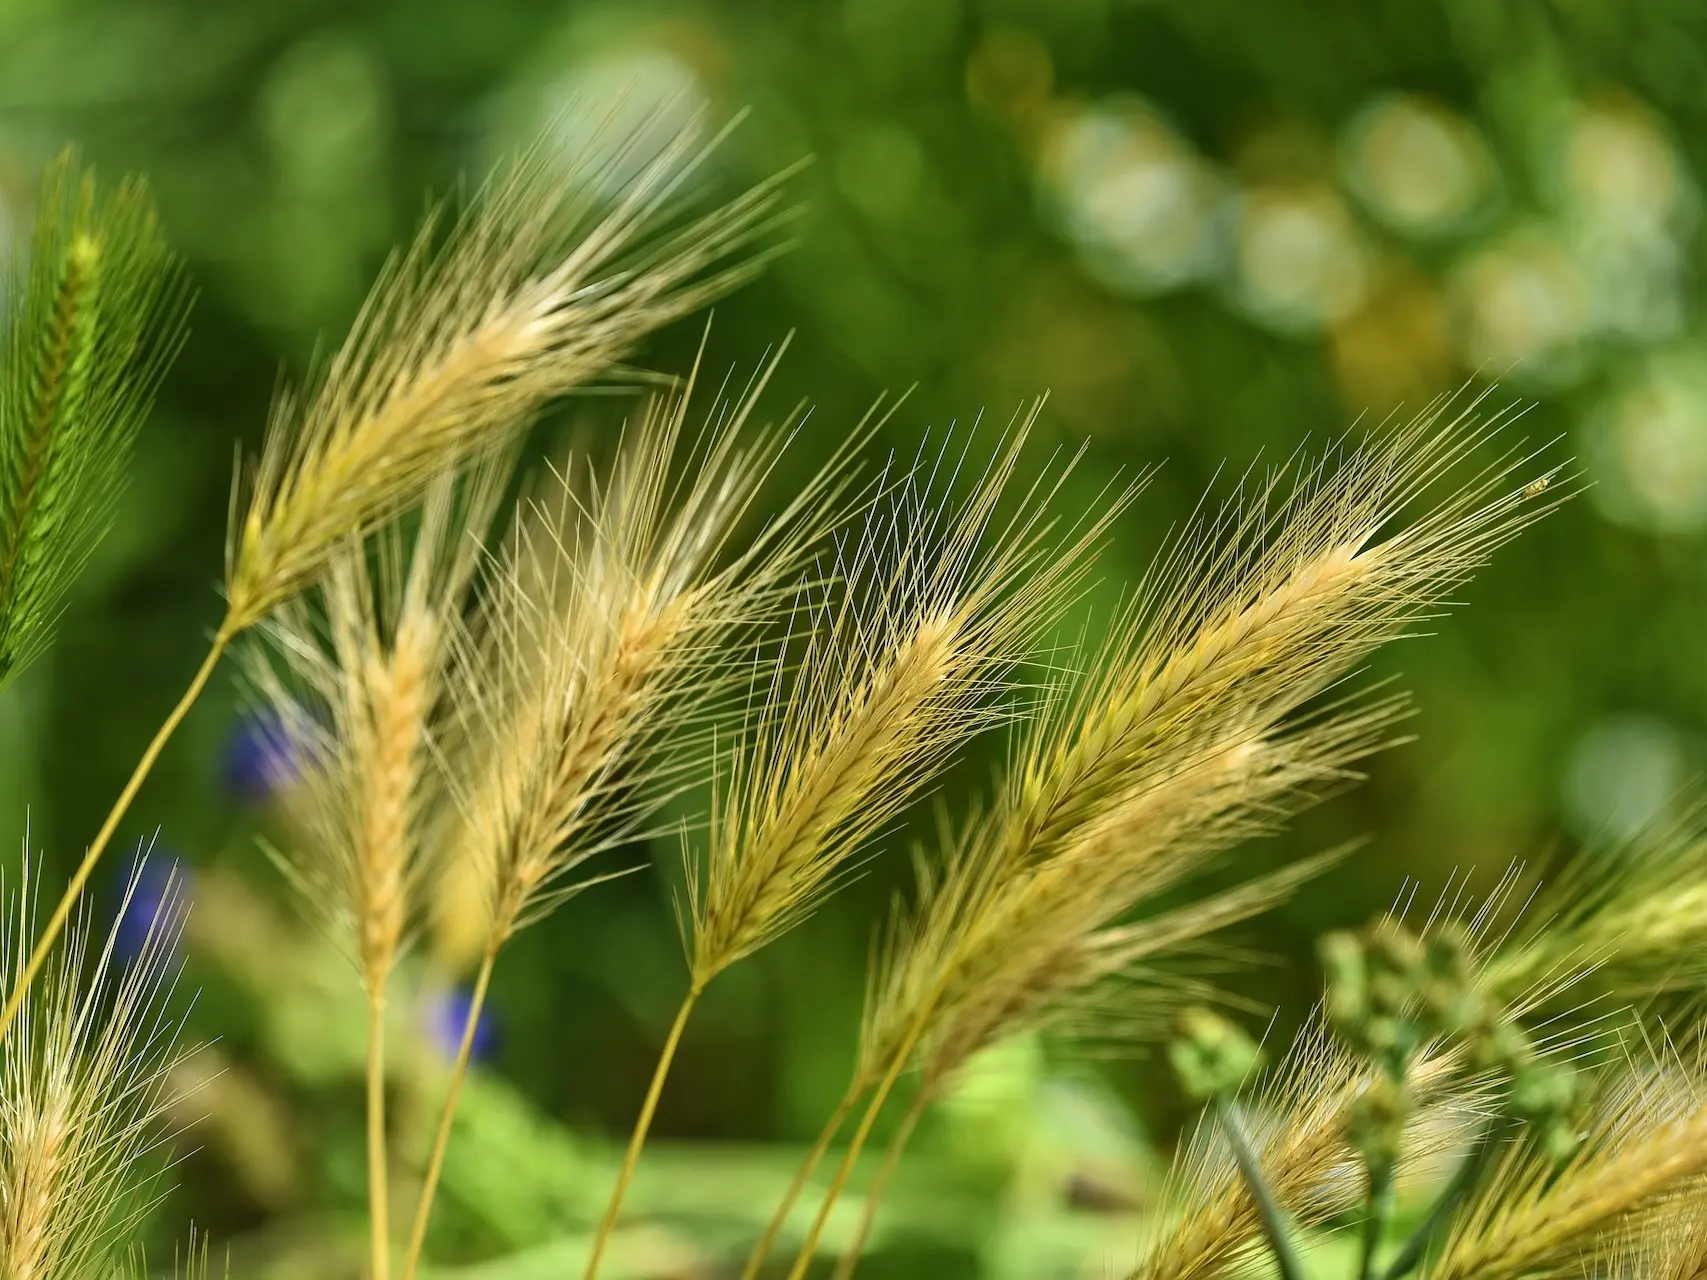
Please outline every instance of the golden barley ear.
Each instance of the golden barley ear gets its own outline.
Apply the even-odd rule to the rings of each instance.
[[[703,120],[698,115],[649,157],[635,150],[653,135],[649,124],[561,168],[542,145],[493,178],[464,213],[430,216],[413,245],[385,269],[341,349],[305,395],[280,397],[262,454],[231,532],[226,579],[229,631],[240,631],[316,576],[338,544],[369,531],[415,499],[433,477],[497,444],[546,402],[606,372],[647,333],[697,308],[751,275],[761,258],[755,248],[780,217],[780,178],[762,183],[722,206],[695,216],[683,191],[721,137],[702,144]],[[598,195],[643,159],[608,202]]]
[[[435,480],[412,527],[391,525],[371,539],[350,541],[337,548],[309,593],[276,609],[247,658],[250,678],[263,713],[275,718],[284,746],[301,764],[301,774],[281,797],[293,832],[274,856],[313,909],[347,939],[369,993],[382,990],[412,925],[425,864],[427,834],[446,800],[441,766],[455,635],[512,467],[513,451],[505,451]]]
[[[1447,421],[1438,408],[1417,421],[1245,485],[1228,504],[1193,523],[1161,557],[1135,603],[1082,682],[1061,681],[1020,747],[1015,767],[979,831],[955,851],[949,894],[924,899],[921,916],[889,950],[866,1027],[865,1073],[912,1037],[946,1070],[1008,1026],[1026,1026],[1120,971],[1115,958],[1142,936],[1121,932],[1119,919],[1198,871],[1215,855],[1246,836],[1260,833],[1324,790],[1353,779],[1357,761],[1390,742],[1403,702],[1349,698],[1301,716],[1373,650],[1434,608],[1496,548],[1559,496],[1515,472],[1527,459],[1512,452],[1456,489],[1438,482],[1491,431],[1468,413]],[[1184,914],[1166,930],[1177,943],[1190,941]],[[1205,928],[1223,913],[1211,907],[1198,918]]]
[[[0,1270],[9,1277],[39,1278],[107,1274],[122,1266],[131,1233],[151,1209],[159,1169],[150,1156],[164,1139],[158,1125],[168,1103],[168,1076],[181,1055],[171,1000],[176,965],[171,956],[183,917],[177,887],[170,882],[139,949],[127,957],[117,953],[123,913],[146,907],[138,894],[140,867],[121,903],[121,921],[93,948],[86,916],[63,937],[56,963],[29,991],[0,1048]],[[34,903],[27,876],[10,909],[15,935],[6,940],[14,983],[28,958]]]
[[[1578,1276],[1596,1256],[1626,1259],[1648,1257],[1661,1237],[1698,1216],[1707,1164],[1707,1097],[1700,1085],[1701,1060],[1684,1062],[1670,1052],[1656,1057],[1635,1056],[1606,1080],[1575,1156],[1562,1166],[1527,1145],[1512,1148],[1458,1220],[1429,1275],[1431,1280],[1510,1280]]]
[[[69,150],[58,158],[44,177],[28,254],[0,280],[5,312],[0,315],[0,687],[13,678],[47,645],[72,581],[111,523],[136,433],[182,337],[188,297],[158,227],[152,199],[142,182],[131,177],[105,193]]]
[[[472,633],[464,637],[453,690],[461,727],[450,749],[456,811],[440,836],[453,856],[473,860],[489,898],[492,947],[581,887],[571,875],[594,854],[639,835],[663,802],[703,769],[702,745],[743,668],[728,659],[732,641],[770,618],[823,527],[844,506],[847,456],[839,456],[744,543],[736,541],[758,490],[798,422],[798,409],[778,428],[756,422],[757,404],[777,361],[772,357],[742,389],[716,394],[696,427],[698,370],[680,389],[651,400],[605,478],[571,464],[545,478],[497,561]]]
[[[703,871],[690,861],[686,909],[693,980],[696,988],[794,926],[841,880],[867,841],[924,788],[957,747],[974,734],[1006,722],[1018,710],[1017,685],[1041,656],[1045,635],[1082,575],[1107,523],[1130,495],[1118,496],[1057,538],[1047,506],[1067,471],[1047,472],[1008,514],[1001,503],[1035,415],[1033,407],[963,499],[931,492],[937,468],[957,472],[965,457],[925,458],[869,513],[859,535],[839,543],[824,592],[804,591],[796,630],[805,636],[797,658],[786,646],[772,664],[713,817]]]
[[[1575,986],[1574,978],[1617,997],[1637,1000],[1697,991],[1707,982],[1707,801],[1694,799],[1677,816],[1664,819],[1619,845],[1577,855],[1545,884],[1536,903],[1525,914],[1525,926],[1494,962],[1491,977],[1512,996],[1525,988]]]
[[[718,395],[697,433],[688,430],[699,366],[684,386],[653,400],[604,481],[563,468],[522,515],[495,568],[473,627],[462,636],[452,688],[458,730],[447,752],[453,804],[435,838],[486,893],[486,936],[472,1002],[417,1208],[404,1269],[406,1280],[418,1265],[472,1034],[498,954],[512,934],[592,882],[573,874],[599,851],[643,831],[663,800],[689,782],[703,755],[696,749],[744,669],[727,659],[735,639],[768,622],[826,524],[840,518],[848,483],[847,452],[839,453],[745,544],[736,540],[757,491],[799,420],[798,409],[782,429],[756,427],[751,419],[780,352],[734,396]],[[864,441],[862,425],[848,449]]]

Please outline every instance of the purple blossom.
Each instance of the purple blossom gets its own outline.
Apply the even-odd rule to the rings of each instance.
[[[429,1042],[448,1060],[453,1060],[458,1053],[472,1007],[472,990],[460,987],[437,991],[428,997],[424,1011],[424,1029]],[[496,1023],[488,1006],[482,1010],[474,1031],[470,1054],[471,1062],[487,1059],[496,1047],[498,1036]]]
[[[224,784],[237,798],[250,803],[260,803],[272,797],[301,777],[310,755],[309,745],[303,740],[302,731],[275,710],[248,713],[240,718],[227,738],[223,759]]]
[[[131,963],[151,956],[164,967],[174,961],[178,952],[183,911],[188,902],[193,877],[187,866],[171,852],[156,848],[136,853],[125,866],[118,868],[113,877],[114,918],[112,924],[114,953]]]

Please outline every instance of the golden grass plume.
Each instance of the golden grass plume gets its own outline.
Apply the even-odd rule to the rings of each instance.
[[[965,461],[948,454],[916,463],[870,512],[859,536],[841,541],[829,573],[831,589],[800,607],[806,639],[797,660],[786,651],[776,660],[713,816],[703,870],[690,858],[685,914],[695,988],[796,925],[838,882],[867,841],[919,794],[959,743],[1013,715],[1017,682],[1041,652],[1046,633],[1084,572],[1089,553],[1130,490],[1056,538],[1046,503],[1066,472],[1046,473],[1007,515],[1001,501],[1021,455],[1035,409],[1024,419],[962,500],[932,493],[940,466],[958,471]]]
[[[701,142],[703,120],[697,115],[651,155],[644,150],[656,136],[649,128],[587,148],[586,157],[561,169],[539,148],[493,179],[464,214],[430,216],[411,247],[385,269],[343,346],[306,395],[279,398],[241,516],[233,521],[226,577],[229,631],[241,631],[317,575],[334,549],[409,505],[436,475],[496,444],[546,402],[605,371],[646,333],[697,308],[750,274],[758,260],[748,251],[774,222],[781,198],[779,182],[768,180],[712,211],[688,216],[681,192],[717,141]],[[608,204],[597,198],[609,175],[634,170]]]
[[[776,364],[773,358],[734,397],[719,395],[701,431],[686,439],[698,372],[679,391],[653,400],[604,481],[565,470],[552,476],[519,524],[493,576],[457,675],[463,730],[452,751],[458,816],[444,834],[479,865],[489,899],[492,947],[576,888],[564,879],[591,856],[632,836],[697,766],[696,750],[739,669],[726,658],[731,639],[771,616],[844,491],[843,458],[837,458],[742,546],[732,540],[790,431],[754,426],[757,402]]]
[[[179,1056],[176,1020],[169,1007],[174,967],[170,954],[181,923],[182,907],[172,885],[135,955],[118,955],[118,924],[93,948],[86,918],[64,934],[55,962],[29,991],[0,1049],[0,1272],[15,1280],[55,1280],[59,1277],[105,1274],[122,1262],[130,1231],[148,1209],[149,1153],[162,1142],[158,1122],[166,1106],[167,1077]],[[14,905],[13,982],[27,960],[33,902],[27,876]],[[120,913],[142,908],[134,874]]]

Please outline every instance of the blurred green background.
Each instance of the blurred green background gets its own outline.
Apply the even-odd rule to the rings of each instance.
[[[1273,958],[1237,985],[1295,1022],[1316,986],[1309,939],[1388,903],[1413,876],[1430,895],[1457,873],[1625,836],[1664,814],[1703,757],[1707,387],[1699,176],[1707,172],[1707,8],[1692,0],[749,0],[745,3],[494,0],[0,0],[0,248],[27,222],[36,173],[72,139],[108,174],[145,171],[200,293],[189,342],[144,436],[121,518],[81,585],[53,652],[0,700],[0,832],[68,865],[198,659],[213,623],[234,449],[258,442],[272,391],[340,337],[386,253],[440,194],[552,125],[567,103],[626,95],[627,111],[753,110],[710,168],[723,193],[804,157],[796,247],[715,314],[708,366],[745,370],[793,329],[771,405],[816,405],[777,489],[786,493],[881,391],[918,387],[879,442],[909,455],[923,433],[986,416],[986,440],[1032,396],[1049,391],[1039,448],[1089,446],[1065,505],[1085,506],[1111,477],[1166,463],[1113,539],[1092,604],[1106,608],[1213,478],[1466,386],[1528,407],[1517,434],[1562,442],[1593,487],[1507,551],[1433,633],[1380,656],[1417,696],[1416,740],[1377,760],[1368,781],[1236,862],[1251,869],[1362,834],[1370,843],[1332,879],[1243,935]],[[194,712],[127,819],[126,841],[150,839],[192,871],[191,1038],[208,1039],[173,1190],[155,1214],[162,1242],[195,1220],[246,1274],[356,1275],[360,1227],[359,1022],[342,964],[295,915],[255,843],[270,821],[230,678]],[[611,1144],[625,1134],[683,981],[665,869],[602,886],[520,940],[500,967],[489,1050],[459,1132],[434,1254],[481,1277],[564,1275],[608,1189]],[[1128,1258],[1180,1109],[1151,1062],[1085,1062],[1059,1045],[1024,1044],[981,1067],[921,1135],[866,1275],[1099,1276]],[[905,866],[890,854],[824,912],[716,987],[682,1049],[617,1263],[630,1276],[715,1276],[750,1236],[846,1079],[872,926]],[[457,974],[424,967],[399,1014],[423,1033],[398,1070],[403,1161],[424,1141]],[[571,404],[542,430],[609,439],[628,400]],[[696,320],[651,342],[641,364],[681,372],[701,334]],[[993,743],[949,776],[942,799],[960,805],[1000,751]]]

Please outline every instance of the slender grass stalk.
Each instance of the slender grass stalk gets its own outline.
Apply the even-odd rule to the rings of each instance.
[[[1396,1193],[1394,1183],[1394,1170],[1389,1162],[1370,1171],[1358,1263],[1358,1280],[1370,1280],[1374,1273],[1377,1252],[1384,1239],[1396,1205]]]
[[[1388,1265],[1381,1273],[1381,1280],[1402,1280],[1420,1264],[1429,1248],[1447,1225],[1479,1179],[1504,1127],[1496,1122],[1484,1126],[1455,1168],[1447,1184],[1433,1202],[1424,1218],[1412,1231]]]
[[[857,1082],[843,1095],[806,1156],[799,1165],[794,1176],[775,1209],[762,1235],[750,1253],[739,1280],[754,1280],[771,1253],[792,1209],[802,1195],[811,1176],[856,1106],[861,1095]]]
[[[369,997],[365,1070],[366,1090],[366,1132],[371,1276],[376,1280],[390,1280],[390,1232],[388,1154],[385,1104],[385,1001],[382,993],[374,993]]]
[[[418,1197],[402,1272],[403,1280],[412,1280],[417,1274],[439,1180],[441,1176],[460,1093],[472,1053],[472,1048],[497,956],[497,948],[491,948],[486,952],[476,977],[467,1014]]]
[[[1280,1206],[1263,1171],[1261,1161],[1251,1141],[1242,1110],[1234,1099],[1224,1097],[1216,1105],[1217,1115],[1246,1185],[1257,1209],[1264,1236],[1274,1257],[1281,1280],[1304,1280],[1305,1274],[1291,1240],[1290,1230]]]
[[[691,1013],[704,989],[695,984],[690,986],[681,1004],[659,1055],[639,1114],[630,1137],[610,1200],[590,1248],[586,1269],[587,1276],[595,1275],[616,1224],[622,1203],[640,1158],[670,1068]]]
[[[198,698],[234,637],[221,629],[192,680],[150,742],[75,871],[16,980],[12,984],[0,1017],[0,1041],[9,1033],[33,982],[40,974],[112,836],[163,749]]]
[[[788,1280],[802,1280],[811,1264],[819,1241],[833,1209],[848,1180],[880,1112],[910,1061],[913,1053],[929,1026],[928,1012],[917,1020],[908,1035],[902,1039],[887,1070],[876,1083],[862,1117],[832,1178],[789,1274]]]
[[[887,1148],[883,1161],[865,1192],[860,1220],[853,1238],[838,1260],[831,1280],[851,1280],[863,1253],[876,1217],[911,1137],[930,1100],[930,1096],[923,1089],[915,1094]]]

